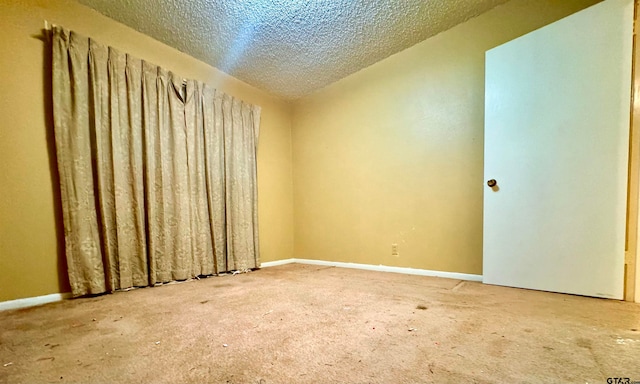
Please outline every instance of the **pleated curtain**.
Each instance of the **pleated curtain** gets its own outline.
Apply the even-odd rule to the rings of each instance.
[[[65,249],[73,296],[93,294],[231,271],[259,267],[257,205],[256,149],[261,108],[243,102],[195,80],[185,80],[164,69],[60,27],[52,29],[54,128],[64,221]]]

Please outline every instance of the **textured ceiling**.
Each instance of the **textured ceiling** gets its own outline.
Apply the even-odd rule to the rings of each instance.
[[[207,63],[250,84],[286,99],[293,99],[303,96],[486,11],[508,0],[163,0],[77,0],[101,13]]]

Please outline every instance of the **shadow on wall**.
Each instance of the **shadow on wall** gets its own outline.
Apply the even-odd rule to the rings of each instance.
[[[52,85],[52,52],[51,45],[47,36],[49,36],[49,31],[42,29],[42,35],[37,37],[43,42],[43,99],[45,115],[45,124],[50,176],[52,185],[54,213],[56,237],[56,246],[58,281],[59,292],[70,292],[71,290],[67,272],[67,264],[65,252],[64,237],[64,227],[59,176],[57,164],[54,127],[53,108]]]

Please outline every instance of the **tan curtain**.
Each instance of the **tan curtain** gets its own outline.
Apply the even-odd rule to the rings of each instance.
[[[259,267],[256,167],[256,148],[261,108],[243,102],[196,81],[183,79],[166,70],[59,27],[52,30],[53,54],[53,96],[55,137],[60,177],[69,278],[74,296],[97,293],[237,270]]]

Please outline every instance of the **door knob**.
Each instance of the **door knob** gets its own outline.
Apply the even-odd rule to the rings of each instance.
[[[490,187],[493,187],[497,185],[497,181],[495,179],[491,179],[487,181],[487,185]]]

